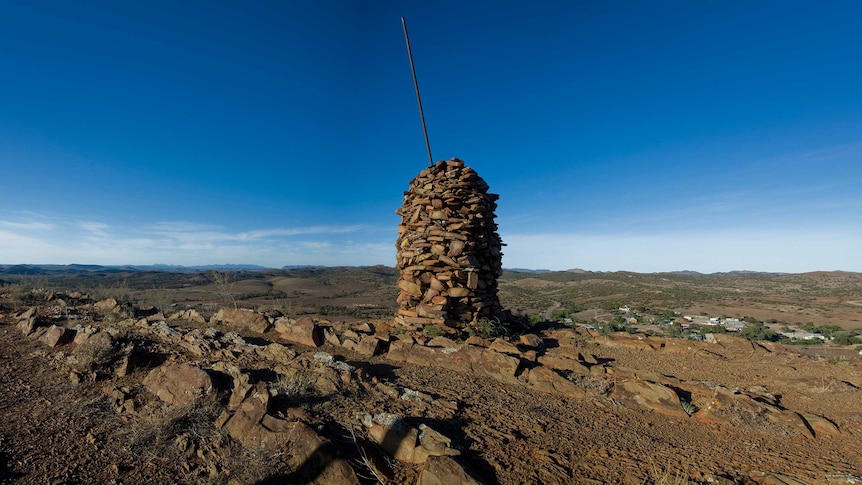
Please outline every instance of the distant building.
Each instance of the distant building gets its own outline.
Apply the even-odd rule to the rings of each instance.
[[[824,341],[827,340],[825,336],[818,334],[807,332],[789,332],[785,333],[781,333],[779,334],[781,337],[800,340],[812,340],[819,339]]]

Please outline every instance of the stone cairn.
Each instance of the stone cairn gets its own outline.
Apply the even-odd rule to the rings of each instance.
[[[498,299],[497,279],[502,273],[502,243],[494,221],[498,195],[488,193],[488,184],[461,160],[454,158],[448,161],[439,161],[434,165],[421,171],[410,183],[410,189],[404,193],[403,206],[395,212],[403,218],[398,228],[397,251],[397,267],[400,271],[398,303],[400,307],[395,318],[396,324],[413,332],[430,325],[451,334],[464,330],[483,319],[500,322],[506,319]]]

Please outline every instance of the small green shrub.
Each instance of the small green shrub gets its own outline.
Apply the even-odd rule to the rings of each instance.
[[[507,327],[499,321],[495,319],[493,320],[484,318],[477,321],[474,325],[467,329],[468,334],[478,336],[482,338],[490,338],[503,337],[509,334]]]
[[[698,408],[694,404],[689,401],[682,399],[680,399],[680,403],[685,412],[689,415],[691,415],[697,412]]]
[[[444,331],[436,327],[432,326],[424,327],[422,332],[424,336],[430,338],[442,336],[447,335]]]

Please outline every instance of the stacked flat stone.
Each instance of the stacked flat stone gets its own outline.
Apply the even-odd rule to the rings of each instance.
[[[397,249],[397,267],[400,271],[398,304],[400,308],[395,319],[397,324],[410,330],[418,330],[430,325],[453,334],[484,319],[503,321],[504,315],[498,297],[497,279],[502,273],[502,243],[494,221],[498,195],[488,193],[488,184],[461,160],[454,158],[448,161],[441,161],[421,171],[410,183],[410,189],[404,193],[403,206],[395,212],[403,218],[398,230]]]

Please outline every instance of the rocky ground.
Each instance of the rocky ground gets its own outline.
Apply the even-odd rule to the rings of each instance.
[[[154,308],[92,300],[81,293],[31,292],[26,301],[0,306],[0,482],[7,483],[579,483],[712,483],[811,484],[862,483],[862,379],[859,360],[811,358],[787,347],[720,336],[710,343],[619,334],[601,336],[566,327],[535,327],[529,333],[496,339],[473,337],[465,342],[396,332],[384,321],[344,323],[228,309],[206,318],[192,309],[167,315]]]

